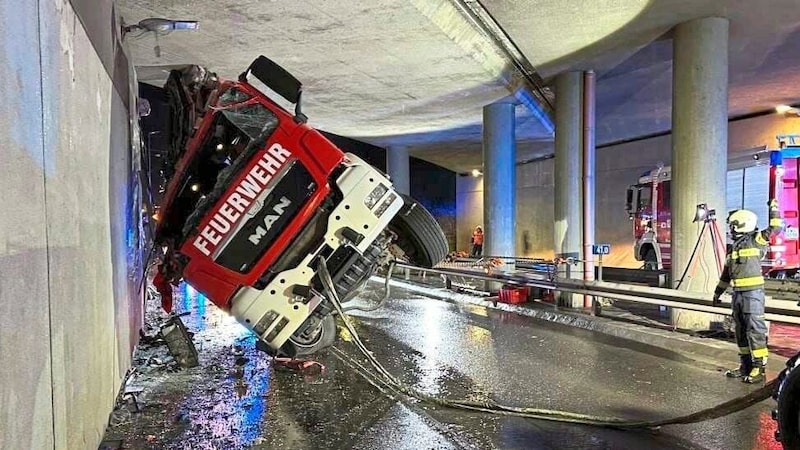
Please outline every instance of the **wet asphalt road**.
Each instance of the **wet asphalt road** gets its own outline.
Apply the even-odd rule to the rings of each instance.
[[[185,319],[189,328],[198,327],[195,341],[201,341],[201,367],[172,373],[158,373],[155,379],[142,378],[145,409],[107,432],[107,438],[121,439],[123,448],[130,448],[443,449],[470,448],[547,449],[779,449],[773,439],[774,425],[769,416],[770,401],[727,417],[698,424],[665,427],[658,431],[622,431],[460,411],[386,396],[352,368],[353,361],[364,361],[344,331],[334,350],[319,357],[328,369],[323,376],[309,376],[270,365],[269,358],[253,350],[253,339],[212,311],[197,312],[204,299],[193,296],[182,303],[195,313]],[[748,392],[751,388],[736,381],[726,380],[714,363],[695,363],[677,354],[587,331],[480,307],[447,303],[393,288],[393,297],[384,309],[370,313],[353,313],[360,337],[392,374],[428,393],[457,398],[491,398],[501,403],[638,419],[657,419],[695,411]],[[233,371],[235,358],[230,346],[236,341],[248,359],[239,378]]]

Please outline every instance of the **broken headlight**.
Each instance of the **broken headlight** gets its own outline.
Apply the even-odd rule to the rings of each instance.
[[[371,210],[386,193],[388,191],[388,187],[387,187],[382,184],[378,184],[364,200],[364,203],[367,208]]]

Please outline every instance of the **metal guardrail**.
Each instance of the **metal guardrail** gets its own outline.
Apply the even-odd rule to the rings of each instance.
[[[503,270],[503,265],[489,264],[493,260],[498,260],[504,263],[513,263],[514,270],[529,272],[555,273],[557,265],[554,261],[534,258],[527,258],[505,257],[466,258],[457,258],[453,261],[440,264],[438,267],[472,268],[476,270],[490,266],[494,269]],[[603,270],[602,280],[621,283],[642,284],[654,287],[669,287],[669,272],[662,270],[651,271],[647,270],[613,267],[605,266]],[[765,282],[765,290],[767,295],[777,300],[800,301],[800,279],[781,279],[767,278]],[[595,275],[599,272],[595,266]]]
[[[558,278],[551,272],[524,271],[508,272],[497,270],[482,270],[440,267],[429,269],[400,263],[397,267],[444,275],[499,282],[510,285],[529,286],[552,290],[659,305],[676,308],[730,316],[730,302],[724,302],[722,306],[713,306],[708,294],[654,287],[634,285],[603,281],[587,281],[580,279]],[[765,319],[771,321],[796,324],[800,324],[800,308],[794,300],[788,301],[768,297],[766,303]],[[783,289],[800,291],[800,284],[779,280],[770,280],[770,288],[776,287],[778,282]]]

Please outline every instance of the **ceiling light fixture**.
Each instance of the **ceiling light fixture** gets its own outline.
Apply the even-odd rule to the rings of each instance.
[[[161,57],[161,51],[159,43],[159,34],[167,34],[173,31],[183,31],[187,30],[192,31],[199,29],[199,22],[192,20],[176,20],[161,18],[148,18],[142,20],[136,24],[129,25],[125,25],[123,20],[121,31],[122,38],[124,39],[127,33],[134,31],[141,31],[140,36],[148,32],[153,32],[155,37],[155,42],[154,51],[157,58]]]
[[[478,177],[482,175],[482,173],[481,171],[477,169],[473,169],[471,172],[471,175],[474,177]]]
[[[775,107],[775,111],[780,114],[791,115],[796,116],[800,116],[800,111],[798,108],[788,105],[787,105],[781,104],[783,105],[778,105]]]

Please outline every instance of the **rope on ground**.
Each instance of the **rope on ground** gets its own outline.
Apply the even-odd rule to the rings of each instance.
[[[355,345],[366,358],[376,373],[371,371],[339,350],[335,349],[339,357],[362,372],[370,374],[373,379],[368,381],[373,384],[377,382],[392,390],[428,403],[446,407],[543,420],[621,429],[654,428],[666,425],[694,423],[714,419],[740,411],[770,397],[778,381],[776,378],[760,388],[746,395],[700,411],[682,416],[659,420],[646,421],[586,414],[530,407],[516,407],[500,404],[492,400],[480,401],[442,398],[430,395],[400,381],[387,370],[364,345],[349,318],[344,312],[325,262],[321,259],[319,265],[319,271],[324,290],[339,314]]]

